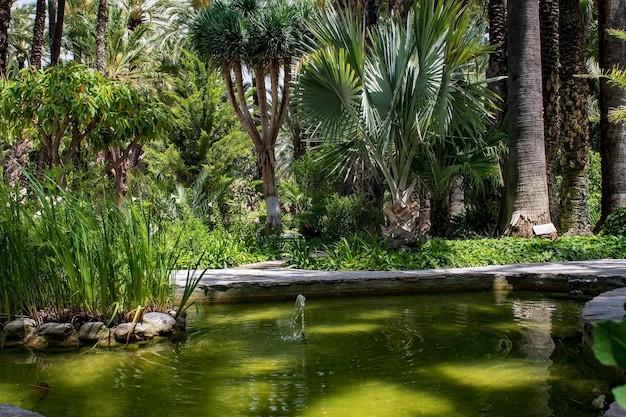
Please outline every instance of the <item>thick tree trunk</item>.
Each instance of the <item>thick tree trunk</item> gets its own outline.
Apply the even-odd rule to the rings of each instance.
[[[561,136],[560,128],[561,124],[560,91],[559,64],[559,0],[540,0],[541,49],[543,94],[544,128],[548,192],[549,198],[551,220],[558,225],[559,211],[559,197],[556,177],[558,152],[560,148]]]
[[[496,49],[489,57],[489,62],[486,74],[487,78],[493,78],[507,75],[506,38],[506,8],[504,0],[489,0],[488,12],[489,16],[489,41],[491,45],[497,45]],[[506,110],[507,94],[507,83],[506,79],[491,82],[488,87],[503,99],[497,103],[500,108],[496,115],[496,126],[500,126]]]
[[[45,29],[46,7],[46,0],[37,0],[35,19],[33,29],[33,36],[31,48],[30,64],[34,69],[42,69],[42,64],[43,46]]]
[[[561,234],[576,235],[590,235],[587,207],[589,152],[590,146],[587,98],[590,92],[587,80],[578,76],[586,73],[586,43],[588,28],[579,5],[579,0],[560,0],[561,52],[561,100],[563,120],[562,134],[563,140],[562,163],[562,172],[563,180],[562,184],[560,230]]]
[[[107,0],[99,0],[96,34],[96,69],[101,75],[105,75],[105,52],[106,28],[108,19],[107,8]]]
[[[616,123],[609,123],[608,116],[610,109],[623,105],[626,101],[626,91],[601,79],[600,84],[600,153],[602,161],[602,187],[601,218],[596,226],[597,230],[604,222],[609,214],[619,207],[626,207],[626,124]],[[605,0],[598,3],[599,13],[600,66],[602,71],[609,71],[616,65],[622,68],[626,68],[626,43],[608,34],[606,30],[610,28],[626,30],[626,7],[623,0]]]
[[[533,237],[532,226],[550,222],[549,202],[546,175],[542,98],[541,64],[539,10],[539,1],[509,0],[507,5],[509,86],[508,92],[509,110],[509,170],[507,188],[507,204],[506,211],[507,225],[504,234],[512,236]]]
[[[0,0],[0,79],[7,77],[8,57],[8,31],[11,19],[11,9],[13,0]]]

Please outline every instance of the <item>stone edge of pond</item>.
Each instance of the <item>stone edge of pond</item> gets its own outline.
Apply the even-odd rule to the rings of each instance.
[[[21,317],[4,324],[0,337],[0,350],[17,349],[36,350],[34,351],[58,349],[65,350],[86,347],[93,347],[110,348],[151,343],[166,339],[176,338],[186,333],[186,317],[185,313],[177,315],[174,310],[167,313],[152,312],[144,314],[141,321],[122,323],[113,327],[109,327],[104,323],[99,321],[82,323],[78,328],[71,323],[50,322],[39,325],[34,319],[27,317]]]
[[[498,289],[530,290],[564,292],[575,291],[588,296],[593,296],[609,290],[626,286],[626,260],[598,260],[574,262],[504,265],[476,267],[406,271],[345,271],[335,272],[277,267],[273,262],[269,268],[256,267],[198,271],[172,271],[172,280],[177,288],[177,294],[181,294],[189,277],[203,276],[189,300],[202,303],[228,303],[293,299],[300,293],[308,297],[337,297],[341,296],[468,291],[486,291]]]

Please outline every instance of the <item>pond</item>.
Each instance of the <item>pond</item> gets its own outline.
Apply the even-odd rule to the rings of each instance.
[[[0,403],[7,402],[50,416],[160,416],[332,416],[336,417],[471,416],[594,416],[599,412],[592,403],[602,394],[610,394],[609,383],[593,365],[581,344],[581,317],[582,302],[536,294],[515,292],[507,294],[482,293],[368,297],[339,299],[306,299],[304,341],[299,337],[301,321],[291,324],[294,301],[238,305],[209,305],[190,308],[188,336],[181,340],[121,350],[87,349],[78,353],[0,353]]]

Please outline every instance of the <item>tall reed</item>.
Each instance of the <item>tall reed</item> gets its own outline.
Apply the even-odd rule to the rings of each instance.
[[[20,200],[19,194],[5,188],[0,189],[0,313],[7,318],[23,314],[32,316],[44,311],[48,314],[85,313],[95,317],[108,318],[119,310],[128,312],[139,307],[159,309],[172,305],[168,272],[174,267],[176,250],[167,245],[165,225],[154,213],[150,213],[142,202],[124,201],[119,205],[112,201],[83,194],[78,195],[31,180],[29,184],[30,194],[28,199]]]

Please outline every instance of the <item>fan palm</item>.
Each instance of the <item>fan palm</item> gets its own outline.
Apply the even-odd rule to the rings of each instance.
[[[419,182],[413,168],[423,143],[445,141],[450,135],[477,136],[482,130],[494,97],[470,70],[481,60],[485,60],[490,49],[471,29],[470,18],[456,3],[420,1],[409,15],[405,29],[399,20],[375,27],[366,32],[362,20],[327,7],[310,26],[319,46],[307,57],[299,78],[298,101],[306,118],[317,127],[317,135],[333,147],[333,151],[323,154],[331,158],[333,168],[339,169],[351,159],[371,164],[381,173],[389,190],[393,207],[408,208],[411,194]],[[366,47],[366,37],[372,46]]]

